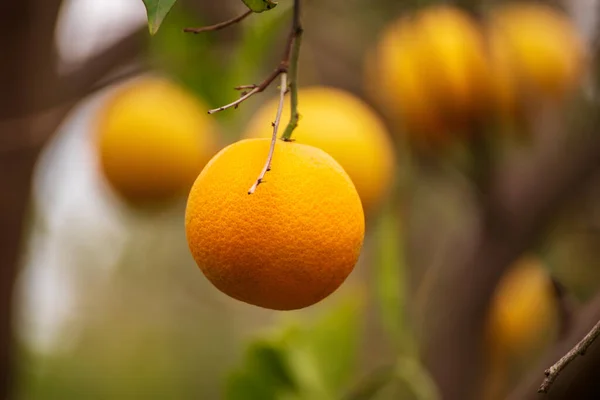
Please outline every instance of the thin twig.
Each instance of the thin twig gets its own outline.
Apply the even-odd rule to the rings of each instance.
[[[254,89],[258,87],[258,85],[254,84],[251,84],[247,85],[243,85],[237,86],[233,89],[237,90],[241,90]]]
[[[229,108],[236,107],[243,102],[254,95],[263,91],[281,74],[287,72],[287,67],[280,66],[276,69],[259,85],[244,85],[247,86],[251,86],[254,88],[252,90],[245,94],[235,101],[226,105],[208,111],[208,114],[213,114],[218,112],[223,111]],[[242,86],[238,87],[241,88]]]
[[[265,165],[258,178],[251,188],[249,189],[248,194],[252,194],[262,182],[266,173],[270,170],[279,128],[285,95],[288,90],[288,70],[292,75],[293,82],[292,93],[292,114],[290,122],[285,132],[289,135],[284,139],[289,140],[289,136],[293,128],[288,132],[288,130],[294,119],[294,114],[297,114],[297,88],[296,84],[297,78],[297,69],[302,31],[300,19],[301,4],[301,0],[294,0],[294,12],[292,24],[286,48],[281,62],[277,71],[281,74],[280,95],[279,103],[275,121],[273,124],[273,132],[270,149]],[[245,96],[249,96],[252,92],[265,90],[262,84],[255,88]]]
[[[600,334],[600,320],[586,335],[585,337],[557,362],[545,371],[546,377],[538,390],[539,393],[547,393],[552,384],[566,366],[577,357],[585,355],[587,350],[597,338]]]
[[[256,94],[264,91],[276,78],[282,74],[287,74],[290,67],[290,57],[295,43],[299,46],[297,38],[302,33],[302,29],[300,25],[300,4],[301,0],[294,0],[294,13],[292,25],[283,56],[279,65],[260,85],[242,85],[235,88],[239,90],[253,89],[244,94],[240,98],[233,102],[215,109],[209,110],[208,113],[213,114],[231,108],[235,108],[248,99]],[[295,63],[299,62],[296,56]]]
[[[249,10],[241,15],[226,21],[212,25],[203,27],[193,28],[184,28],[183,31],[187,33],[191,33],[196,34],[204,32],[213,31],[217,31],[226,28],[243,20],[250,15],[253,14],[253,11]]]
[[[268,155],[267,160],[259,176],[248,192],[248,194],[253,194],[257,188],[264,178],[266,172],[270,170],[276,141],[277,139],[277,134],[280,123],[286,91],[287,91],[287,73],[281,73],[280,96],[278,108],[275,120],[273,124],[273,132],[269,151]]]

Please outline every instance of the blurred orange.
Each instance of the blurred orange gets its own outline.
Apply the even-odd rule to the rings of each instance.
[[[298,142],[321,148],[339,162],[353,181],[360,196],[366,212],[374,211],[382,202],[392,185],[395,162],[395,156],[392,142],[385,126],[376,113],[361,100],[350,93],[337,88],[322,86],[311,86],[299,90],[299,110],[301,117],[298,126],[293,133],[292,139]],[[260,108],[251,120],[242,137],[247,138],[267,138],[272,136],[272,128],[271,124],[276,114],[278,99],[273,99]],[[282,121],[288,121],[290,116],[289,98],[282,114]]]
[[[132,81],[112,92],[97,116],[98,148],[102,173],[113,189],[129,202],[136,205],[161,202],[184,195],[210,157],[215,153],[217,144],[216,127],[206,114],[204,105],[190,93],[175,84],[163,78],[147,77]]]
[[[375,61],[367,63],[368,81],[374,80],[372,93],[380,98],[375,100],[392,120],[399,121],[405,130],[415,138],[438,142],[450,139],[452,131],[463,129],[487,106],[489,97],[489,77],[484,38],[475,21],[460,9],[445,5],[426,8],[411,17],[397,20],[383,32],[375,54]]]
[[[530,255],[524,257],[510,267],[500,282],[494,295],[490,313],[489,329],[494,345],[502,347],[505,352],[516,354],[539,345],[544,333],[549,331],[556,321],[556,302],[551,280],[544,268],[541,260],[534,256]]]
[[[535,99],[540,96],[555,100],[561,99],[575,89],[581,80],[586,58],[584,44],[577,31],[567,15],[546,5],[538,3],[513,3],[498,7],[490,15],[488,27],[491,60],[498,104],[501,112],[505,113],[513,111],[522,96],[526,99]]]
[[[500,394],[515,368],[524,363],[531,363],[543,348],[552,341],[558,320],[557,304],[551,280],[545,269],[541,259],[534,255],[526,255],[513,264],[505,273],[497,287],[492,300],[486,324],[486,340],[489,372],[486,390],[495,394],[492,398]]]

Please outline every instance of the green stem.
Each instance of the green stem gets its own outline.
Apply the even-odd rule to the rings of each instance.
[[[284,132],[281,137],[282,140],[289,141],[291,140],[291,136],[295,128],[297,127],[299,119],[298,106],[298,81],[297,77],[298,71],[298,64],[303,30],[300,26],[296,27],[294,42],[289,67],[289,83],[291,102],[291,109],[290,120]]]

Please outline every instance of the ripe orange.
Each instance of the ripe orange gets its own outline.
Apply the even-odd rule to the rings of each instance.
[[[488,323],[488,332],[493,348],[498,352],[508,356],[518,354],[523,354],[536,349],[544,343],[545,333],[550,332],[556,320],[556,305],[551,281],[540,260],[533,256],[526,256],[510,267],[500,282],[496,290],[491,306]]]
[[[515,108],[515,95],[531,97],[542,96],[552,99],[561,99],[576,87],[580,81],[585,64],[585,47],[575,27],[567,15],[547,5],[536,3],[515,3],[502,6],[492,12],[489,19],[489,33],[492,65],[495,65],[497,85],[502,91],[498,100],[503,109]]]
[[[345,170],[352,180],[361,198],[365,211],[372,211],[382,202],[392,183],[395,161],[393,146],[385,126],[377,115],[362,100],[343,90],[330,87],[315,86],[299,89],[299,109],[301,119],[292,137],[295,141],[320,148],[332,156]],[[272,136],[271,122],[276,112],[279,99],[273,99],[260,108],[251,120],[242,137],[247,138],[267,138]],[[282,121],[288,121],[290,116],[289,104],[284,109]]]
[[[416,139],[439,143],[452,139],[451,132],[462,129],[489,105],[489,91],[488,62],[486,55],[484,38],[477,24],[469,16],[459,9],[444,5],[429,7],[410,17],[404,17],[394,22],[384,30],[376,50],[374,66],[366,64],[370,70],[367,85],[375,87],[369,91],[380,97],[378,102],[388,117]]]
[[[278,310],[300,309],[317,303],[332,293],[344,282],[356,263],[363,243],[365,224],[360,198],[351,180],[341,166],[323,150],[300,143],[277,141],[271,169],[254,194],[249,195],[248,190],[256,180],[265,162],[270,144],[269,139],[246,139],[235,143],[220,151],[206,166],[195,182],[189,195],[185,218],[186,232],[190,250],[196,262],[206,277],[222,292],[238,300],[261,307]]]
[[[420,76],[421,72],[418,65],[418,61],[415,56],[417,40],[411,19],[404,18],[385,28],[373,57],[366,66],[367,70],[367,86],[372,87],[369,91],[385,115],[391,120],[394,125],[402,128],[410,134],[426,135],[428,140],[432,138],[441,139],[443,127],[425,83]]]
[[[130,203],[136,205],[160,203],[184,195],[189,189],[200,171],[216,150],[216,127],[206,114],[204,106],[194,96],[175,84],[165,79],[155,77],[136,79],[115,90],[101,109],[97,118],[98,148],[102,174],[114,190]]]
[[[489,96],[488,63],[484,36],[477,22],[459,8],[442,5],[431,7],[418,14],[415,20],[416,28],[420,38],[416,58],[421,61],[420,67],[422,76],[432,93],[432,100],[438,105],[446,120],[451,121],[455,118],[459,124],[468,121],[470,117],[485,108]]]

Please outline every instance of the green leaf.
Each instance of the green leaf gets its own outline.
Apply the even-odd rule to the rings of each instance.
[[[280,326],[268,337],[255,339],[246,350],[243,363],[228,378],[225,400],[335,400],[350,381],[356,368],[360,338],[361,324],[365,301],[363,290],[352,290],[313,324],[308,325],[295,323],[291,320]]]
[[[236,371],[229,376],[226,388],[225,399],[230,400],[276,400],[276,395],[275,390],[273,387],[263,384],[263,382],[245,371]]]
[[[288,364],[284,350],[275,343],[265,340],[257,340],[250,344],[245,354],[244,363],[241,368],[230,375],[226,388],[226,400],[276,400],[287,394],[295,392],[297,388],[294,378]]]
[[[251,10],[256,13],[259,13],[270,10],[276,7],[277,3],[270,0],[242,0],[247,7]]]
[[[338,393],[351,381],[357,365],[357,360],[360,337],[364,297],[362,293],[357,290],[350,293],[325,315],[318,320],[307,333],[307,342],[317,365],[322,380],[331,393]]]
[[[167,15],[177,0],[143,0],[145,6],[147,11],[148,24],[149,30],[151,35],[154,35],[158,30],[164,19]]]

